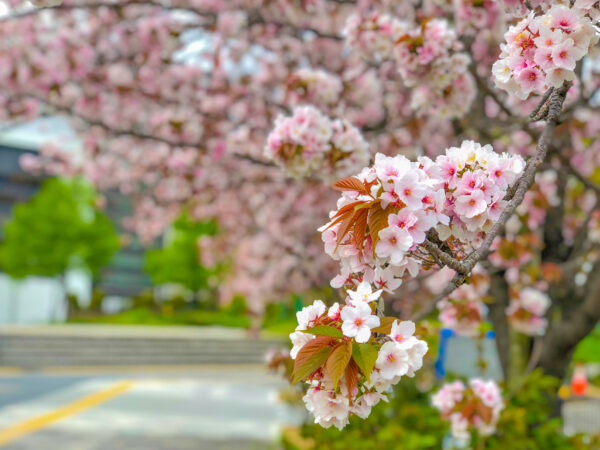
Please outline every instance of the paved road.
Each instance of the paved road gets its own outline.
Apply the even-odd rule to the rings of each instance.
[[[286,384],[276,376],[268,374],[261,367],[213,367],[182,372],[162,369],[144,373],[70,373],[6,375],[0,378],[0,447],[15,450],[53,449],[68,450],[110,450],[259,449],[272,448],[283,425],[298,424],[303,420],[303,412],[278,402],[278,390]]]

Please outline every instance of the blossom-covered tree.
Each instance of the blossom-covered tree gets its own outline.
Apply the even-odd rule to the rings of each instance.
[[[549,374],[564,378],[574,348],[600,320],[600,237],[597,91],[600,83],[596,60],[600,6],[594,0],[485,0],[425,1],[347,0],[40,1],[38,7],[12,0],[0,20],[2,76],[0,100],[4,120],[27,120],[47,114],[67,115],[79,132],[84,152],[76,159],[61,151],[60,142],[48,143],[37,157],[21,161],[28,170],[84,174],[102,189],[117,188],[136,199],[135,212],[126,224],[147,240],[161,233],[185,206],[198,219],[216,219],[222,232],[205,246],[236,257],[232,272],[220,291],[224,299],[241,292],[257,307],[283,293],[328,284],[340,290],[337,306],[316,302],[299,316],[299,329],[292,334],[295,379],[310,382],[306,403],[321,424],[343,426],[351,413],[363,417],[383,393],[372,378],[391,384],[418,369],[424,346],[407,347],[397,333],[439,308],[441,322],[459,333],[474,335],[487,315],[493,324],[504,375],[509,379],[517,363],[510,358],[509,337],[514,332],[536,337],[526,370],[538,366]],[[476,406],[495,389],[475,379],[460,391]],[[456,428],[494,424],[501,403],[493,399],[490,419],[456,418]],[[390,299],[387,309],[406,321],[384,316],[383,297]],[[453,404],[439,410],[451,417]]]

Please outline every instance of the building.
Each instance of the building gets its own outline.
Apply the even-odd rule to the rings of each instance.
[[[118,252],[109,266],[104,268],[96,284],[92,284],[91,276],[81,271],[72,271],[67,274],[66,281],[69,291],[77,296],[80,304],[84,306],[90,302],[93,289],[99,289],[107,295],[106,307],[111,311],[122,307],[127,298],[134,296],[144,289],[151,287],[151,281],[143,271],[144,257],[144,249],[134,237],[129,245]],[[2,273],[0,267],[0,323],[39,323],[61,321],[65,320],[66,312],[63,289],[58,280],[40,277],[31,277],[20,281],[14,280]],[[0,242],[2,239],[4,224],[10,219],[13,206],[17,203],[26,202],[40,187],[41,179],[26,173],[19,167],[19,156],[28,153],[34,153],[44,137],[44,128],[62,129],[42,123],[42,130],[36,129],[30,124],[0,135]],[[107,193],[107,211],[119,231],[121,219],[129,213],[130,207],[128,199],[116,193]],[[63,125],[63,132],[70,130]],[[71,143],[71,148],[77,148]]]

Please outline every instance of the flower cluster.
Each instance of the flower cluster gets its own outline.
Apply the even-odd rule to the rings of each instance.
[[[455,70],[462,72],[466,70],[469,60],[465,53],[455,53],[462,48],[454,31],[448,27],[447,21],[439,19],[422,22],[424,23],[408,31],[400,37],[394,49],[394,56],[397,63],[399,72],[407,86],[412,87],[425,83],[439,84],[443,86],[447,84],[447,78],[453,78],[457,73],[448,73],[446,69]]]
[[[328,117],[312,106],[302,106],[294,109],[292,116],[288,117],[281,115],[276,119],[274,128],[268,136],[265,152],[266,156],[285,168],[290,175],[297,177],[303,177],[315,174],[326,179],[347,175],[368,162],[369,158],[368,145],[357,128],[344,120],[333,120]]]
[[[341,263],[341,274],[332,281],[332,286],[339,287],[363,279],[391,292],[400,285],[400,279],[407,269],[413,277],[417,274],[422,260],[416,254],[430,229],[437,230],[439,237],[455,246],[470,245],[486,231],[499,216],[505,206],[504,198],[508,188],[522,171],[524,164],[521,157],[495,154],[490,146],[483,147],[471,141],[465,141],[460,148],[451,148],[434,161],[426,157],[419,158],[417,162],[412,162],[403,156],[388,157],[381,154],[376,154],[374,166],[364,169],[358,176],[341,180],[334,186],[343,192],[335,210],[330,215],[330,222],[321,228],[326,253]]]
[[[349,17],[343,32],[347,42],[352,48],[356,50],[366,59],[380,61],[391,57],[393,49],[395,43],[406,30],[406,25],[402,22],[388,15],[376,13],[372,13],[371,15],[363,16],[355,14]]]
[[[518,297],[512,299],[506,311],[510,323],[517,331],[531,336],[544,335],[547,325],[547,320],[543,317],[550,306],[550,299],[546,294],[534,288],[526,287],[518,292]]]
[[[326,428],[334,425],[340,430],[346,425],[351,413],[365,419],[370,413],[371,408],[381,400],[388,401],[384,393],[405,375],[411,377],[422,367],[422,360],[428,349],[426,342],[415,337],[415,324],[409,321],[400,322],[390,317],[380,318],[374,314],[374,301],[380,297],[381,290],[373,292],[369,283],[361,283],[354,292],[349,290],[345,305],[335,304],[328,309],[320,299],[297,313],[298,325],[295,332],[290,335],[293,347],[289,355],[295,360],[292,382],[304,380],[310,385],[303,399],[307,408],[315,417],[315,422]]]
[[[339,77],[322,70],[304,69],[300,69],[291,75],[288,84],[288,92],[290,97],[290,101],[295,104],[303,102],[319,105],[333,105],[338,103],[343,90],[343,85]]]
[[[486,381],[476,378],[470,380],[469,385],[465,386],[461,381],[445,384],[437,393],[432,396],[432,405],[441,412],[442,416],[450,422],[452,435],[458,441],[467,445],[470,440],[470,431],[474,428],[480,435],[489,436],[495,432],[497,422],[504,405],[499,387],[494,381]]]
[[[348,43],[366,57],[381,59],[393,58],[397,64],[398,70],[406,86],[414,88],[411,106],[420,114],[430,114],[443,118],[461,117],[467,112],[475,95],[475,86],[473,78],[468,72],[469,58],[465,53],[460,52],[461,45],[454,31],[449,28],[446,20],[437,19],[425,21],[417,27],[384,15],[373,14],[367,17],[351,16],[348,20],[345,33]]]
[[[441,176],[445,184],[449,203],[451,207],[448,214],[451,218],[450,223],[447,227],[443,225],[439,228],[440,236],[444,240],[451,235],[463,241],[471,241],[476,239],[477,235],[481,230],[485,231],[498,219],[506,204],[504,198],[508,187],[513,184],[523,170],[525,165],[523,159],[517,155],[504,154],[500,155],[494,152],[490,145],[483,146],[472,141],[464,141],[460,148],[454,147],[447,150],[445,155],[440,155],[435,161],[441,172]]]
[[[505,35],[506,43],[501,45],[502,52],[499,60],[492,66],[496,85],[523,100],[531,94],[540,94],[550,87],[559,87],[565,81],[573,80],[576,63],[586,55],[594,44],[599,41],[591,20],[578,8],[570,8],[565,5],[555,5],[542,15],[537,16],[532,12],[516,25],[509,28]]]
[[[500,8],[497,1],[493,0],[482,0],[478,1],[470,0],[455,0],[455,13],[454,18],[456,23],[457,31],[461,34],[466,34],[473,35],[482,30],[490,30],[495,28],[500,18]]]
[[[481,300],[481,292],[471,285],[462,285],[453,292],[450,298],[439,301],[437,307],[439,310],[439,319],[443,326],[452,330],[459,335],[466,336],[473,336],[477,335],[481,324],[484,320],[486,311],[485,305]]]

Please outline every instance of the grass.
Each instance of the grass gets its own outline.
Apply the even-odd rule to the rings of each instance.
[[[576,348],[573,358],[573,361],[587,363],[600,363],[600,325],[593,332],[580,342]]]
[[[282,321],[268,324],[263,328],[265,332],[275,335],[280,336],[287,336],[294,331],[298,323],[295,317]]]
[[[222,311],[209,311],[203,310],[183,311],[179,311],[167,314],[151,310],[147,308],[135,308],[124,312],[110,315],[86,316],[73,317],[68,322],[81,323],[112,324],[133,325],[180,325],[203,326],[216,325],[229,327],[246,328],[250,328],[250,321],[248,317],[244,315],[235,315]]]

